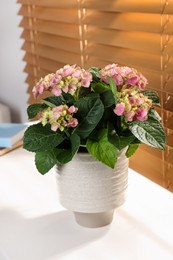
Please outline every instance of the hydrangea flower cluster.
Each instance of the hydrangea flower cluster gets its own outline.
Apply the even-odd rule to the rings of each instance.
[[[34,97],[36,98],[40,95],[45,91],[49,91],[55,95],[56,96],[60,96],[62,93],[62,91],[66,93],[70,93],[71,95],[75,95],[76,91],[80,88],[82,87],[87,88],[90,86],[90,82],[92,81],[92,77],[91,73],[90,73],[84,69],[82,69],[78,66],[74,65],[70,66],[71,65],[66,65],[63,67],[56,71],[56,73],[52,73],[47,75],[43,78],[41,78],[39,82],[34,86],[33,91]]]
[[[127,88],[132,86],[135,87],[140,90],[143,90],[148,82],[147,83],[147,79],[140,73],[138,73],[136,69],[127,67],[128,66],[119,66],[116,64],[111,64],[104,67],[104,68],[100,70],[100,77],[105,83],[109,84],[108,76],[109,77],[111,77],[115,81],[117,88],[118,86],[118,91],[120,91],[122,86]]]
[[[143,121],[147,120],[148,112],[152,105],[152,100],[147,97],[140,92],[145,89],[147,83],[147,79],[140,73],[138,73],[136,69],[127,67],[121,67],[116,64],[111,64],[100,70],[100,77],[105,83],[109,84],[109,76],[114,80],[117,87],[117,98],[118,102],[115,107],[114,112],[116,115],[120,116],[124,115],[126,121],[130,122],[136,120]]]
[[[58,129],[63,132],[66,127],[76,127],[78,124],[78,120],[75,118],[73,118],[73,114],[77,112],[78,109],[74,106],[67,107],[69,106],[65,105],[59,105],[61,106],[53,107],[54,108],[49,107],[41,112],[41,121],[43,126],[45,126],[48,122],[51,126],[51,130],[54,131],[55,131]]]
[[[124,115],[127,121],[131,122],[132,121],[136,120],[143,121],[147,120],[147,117],[149,109],[152,107],[152,100],[150,99],[146,96],[141,93],[138,92],[134,89],[126,89],[121,92],[118,92],[118,98],[119,102],[116,106],[113,112],[119,116]]]

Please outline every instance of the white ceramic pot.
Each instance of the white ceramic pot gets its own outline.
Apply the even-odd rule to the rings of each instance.
[[[125,202],[128,179],[128,159],[125,155],[126,148],[119,153],[119,156],[115,168],[113,169],[96,160],[88,153],[77,153],[73,160],[62,166],[56,166],[57,172],[58,188],[60,203],[67,209],[73,211],[78,224],[88,227],[98,227],[107,225],[111,223],[113,217],[114,209],[120,206]]]

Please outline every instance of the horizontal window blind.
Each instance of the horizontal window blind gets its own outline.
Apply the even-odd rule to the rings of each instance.
[[[161,60],[162,58],[161,64],[162,74],[161,83],[163,111],[162,112],[164,122],[167,135],[167,144],[165,153],[163,155],[163,161],[164,175],[168,184],[166,183],[171,190],[173,190],[173,57],[172,53],[173,49],[173,40],[172,35],[173,37],[173,1],[164,1],[161,16]],[[172,28],[170,29],[171,24]]]
[[[161,107],[157,109],[163,121],[167,136],[167,143],[165,152],[142,145],[135,154],[130,158],[130,167],[141,173],[161,185],[173,191],[173,59],[172,55],[173,51],[173,0],[146,0],[142,2],[134,0],[109,0],[109,2],[97,0],[68,0],[64,1],[56,0],[17,0],[21,5],[19,13],[22,17],[20,25],[24,29],[21,36],[24,41],[22,48],[25,52],[24,60],[26,63],[25,71],[27,75],[26,81],[29,85],[28,92],[31,93],[32,87],[39,78],[50,72],[56,71],[60,67],[66,64],[75,64],[87,68],[91,66],[96,66],[101,67],[111,63],[116,63],[136,68],[146,76],[149,82],[148,88],[158,91],[161,102]],[[33,98],[31,94],[28,103],[33,103]]]
[[[63,66],[68,63],[81,65],[82,56],[81,53],[81,25],[79,5],[76,0],[64,1],[55,1],[51,0],[33,1],[19,0],[21,7],[18,14],[22,16],[20,26],[24,29],[21,37],[24,41],[22,48],[25,52],[24,61],[26,62],[26,66],[24,70],[28,75],[26,81],[29,85],[28,93],[30,93],[35,83],[43,76],[51,72],[55,72],[58,68]],[[27,102],[32,103],[34,102],[32,94]]]

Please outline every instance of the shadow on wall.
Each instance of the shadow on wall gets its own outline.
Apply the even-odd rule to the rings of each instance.
[[[0,123],[7,123],[11,122],[11,113],[9,107],[1,103],[0,104]]]
[[[4,123],[17,122],[27,121],[28,120],[23,119],[20,111],[16,108],[12,106],[10,106],[10,107],[0,102],[0,123]]]

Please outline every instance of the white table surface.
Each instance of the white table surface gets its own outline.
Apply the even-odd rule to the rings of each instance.
[[[105,227],[94,229],[85,228],[77,225],[74,219],[73,213],[63,208],[59,203],[54,170],[43,176],[37,172],[34,163],[34,154],[26,151],[21,148],[0,157],[0,260],[55,260],[59,259],[66,260],[173,260],[173,194],[131,170],[129,170],[129,183],[127,200],[125,204],[119,208],[115,210],[114,219],[111,225]]]

